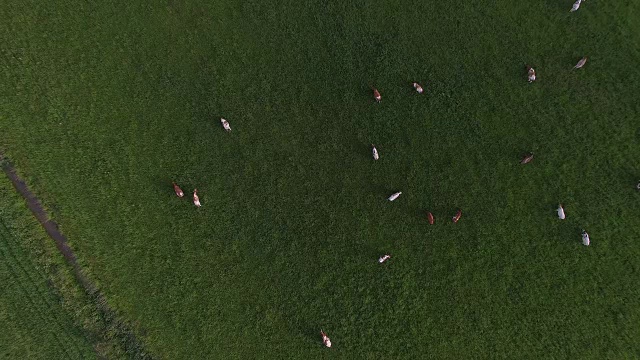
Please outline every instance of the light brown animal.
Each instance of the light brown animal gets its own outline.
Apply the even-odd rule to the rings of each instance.
[[[379,91],[375,88],[372,87],[374,98],[377,102],[381,102],[381,95]]]
[[[520,162],[520,164],[526,164],[532,161],[534,157],[534,154],[532,153],[528,153],[530,154],[525,155]]]
[[[177,196],[181,198],[184,196],[184,193],[180,187],[174,182],[173,183],[174,190]]]
[[[461,217],[461,210],[458,210],[456,214],[452,219],[453,222],[456,223],[458,222]]]

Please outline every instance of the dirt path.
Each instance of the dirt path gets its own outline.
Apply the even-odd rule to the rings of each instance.
[[[108,307],[105,297],[91,281],[83,274],[73,251],[68,244],[67,238],[59,231],[57,223],[49,219],[47,214],[39,199],[35,195],[27,186],[25,182],[19,177],[11,163],[0,152],[0,164],[3,171],[10,180],[16,189],[25,200],[28,207],[45,230],[67,262],[72,266],[75,277],[84,290],[93,301],[99,313],[105,321],[110,331],[115,331],[127,354],[136,359],[151,359],[150,355],[145,352],[142,345],[137,339],[130,327],[120,320],[115,311]]]

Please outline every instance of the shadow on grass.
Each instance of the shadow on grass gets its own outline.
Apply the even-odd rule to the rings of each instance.
[[[624,189],[628,188],[632,190],[638,191],[636,187],[640,181],[640,170],[636,170],[629,168],[619,169],[619,176],[615,177],[622,183],[620,184]]]
[[[371,143],[366,143],[354,137],[349,143],[348,147],[351,152],[358,155],[360,157],[367,160],[374,161],[372,153]]]
[[[389,202],[388,197],[397,192],[403,190],[398,190],[397,188],[393,188],[386,184],[382,185],[383,184],[368,184],[370,185],[366,188],[377,197],[380,197],[382,201],[384,201]]]
[[[365,245],[360,248],[359,255],[359,257],[363,258],[364,262],[368,261],[372,261],[372,259],[376,259],[381,256],[384,250],[380,250],[380,249],[369,245]]]

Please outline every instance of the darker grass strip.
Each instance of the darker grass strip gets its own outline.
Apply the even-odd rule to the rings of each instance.
[[[0,152],[0,166],[15,188],[24,199],[29,209],[45,230],[48,235],[54,242],[58,250],[62,255],[67,263],[72,267],[75,278],[93,303],[98,314],[104,325],[101,330],[101,334],[97,334],[104,341],[115,341],[122,349],[126,355],[133,359],[153,359],[146,351],[130,326],[118,316],[116,312],[108,306],[106,299],[96,286],[83,274],[73,250],[69,247],[67,239],[59,230],[57,223],[49,218],[46,211],[37,197],[28,187],[24,181],[19,177],[10,161]]]

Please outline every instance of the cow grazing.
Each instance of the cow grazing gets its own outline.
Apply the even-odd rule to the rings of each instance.
[[[393,194],[388,198],[389,201],[393,201],[397,199],[402,193],[403,192],[397,192]]]
[[[534,157],[534,154],[532,153],[528,153],[530,154],[525,155],[520,162],[520,164],[526,164],[532,161]]]
[[[576,0],[571,9],[570,12],[574,12],[578,10],[579,9],[582,2],[582,0]]]
[[[379,158],[379,154],[374,144],[372,144],[372,152],[374,160],[378,160]]]
[[[590,241],[589,234],[584,230],[582,230],[582,239],[583,245],[588,246],[590,245]]]
[[[231,130],[230,124],[229,123],[226,119],[222,118],[221,117],[221,121],[223,128],[226,130],[224,131],[230,132]]]
[[[636,186],[636,189],[640,191],[640,181],[639,181]]]
[[[434,218],[433,214],[431,212],[427,212],[427,218],[429,222],[429,224],[433,225],[435,221]]]
[[[374,98],[377,102],[381,102],[381,95],[379,91],[375,88],[372,87]]]
[[[578,61],[578,62],[574,67],[574,69],[579,69],[583,67],[586,63],[587,61],[587,57],[583,57],[583,58]]]
[[[456,214],[452,219],[453,223],[457,223],[461,217],[461,210],[458,210]]]
[[[184,196],[184,193],[180,187],[174,182],[173,183],[174,190],[177,196],[181,198]]]
[[[321,330],[321,335],[323,343],[323,345],[329,348],[332,346],[331,342],[329,338],[326,333]]]
[[[197,189],[194,189],[193,196],[193,201],[196,207],[201,207],[201,204],[199,198],[197,194]]]
[[[531,83],[535,81],[536,79],[536,73],[534,69],[530,66],[527,66],[527,70],[528,82]]]
[[[391,256],[387,254],[386,254],[378,259],[379,263],[383,263],[389,259],[390,259]]]
[[[421,85],[415,82],[412,84],[414,88],[417,92],[417,93],[421,94],[423,93],[423,89]]]
[[[559,206],[557,210],[557,212],[559,219],[564,220],[566,218],[563,206],[561,205],[563,204],[559,204]]]

